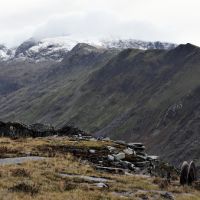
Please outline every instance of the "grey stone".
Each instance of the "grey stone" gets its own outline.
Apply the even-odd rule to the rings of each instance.
[[[108,150],[113,153],[116,151],[116,148],[111,146],[107,146]]]
[[[95,185],[99,188],[109,188],[109,186],[107,184],[103,183],[98,183]]]
[[[126,142],[122,140],[118,140],[114,142],[121,145],[126,145]]]
[[[173,193],[168,192],[165,192],[161,193],[161,196],[166,199],[171,200],[175,200],[175,197],[171,194]]]
[[[134,150],[130,148],[126,148],[128,149],[124,149],[123,152],[128,155],[135,155],[136,154]]]
[[[92,154],[96,153],[96,150],[91,149],[88,151]]]
[[[181,167],[180,182],[181,185],[183,185],[187,184],[187,177],[189,166],[188,162],[186,161],[184,161]]]
[[[128,143],[127,146],[132,147],[143,147],[143,144],[141,143]]]
[[[109,155],[108,156],[108,160],[113,161],[114,161],[115,158],[113,157],[115,156]]]
[[[110,138],[108,137],[106,137],[101,140],[105,141],[110,141]]]
[[[147,156],[147,159],[150,160],[158,160],[159,158],[159,156],[155,156],[151,155],[153,156]]]
[[[196,176],[197,172],[196,167],[193,161],[191,161],[189,165],[187,176],[187,181],[188,185],[191,185],[193,181],[194,182],[197,178],[197,174]]]
[[[105,171],[110,173],[125,174],[126,170],[121,168],[108,167],[96,166],[96,169],[101,171]]]
[[[123,167],[133,170],[135,169],[135,165],[130,162],[126,161],[122,161],[119,163],[121,163]]]
[[[120,160],[125,159],[125,153],[123,152],[119,152],[121,153],[115,154],[113,155],[115,159],[116,160]]]

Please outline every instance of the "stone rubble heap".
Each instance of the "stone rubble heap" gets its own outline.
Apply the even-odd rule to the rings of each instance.
[[[145,146],[141,143],[127,143],[123,141],[117,141],[111,140],[108,138],[99,138],[97,139],[91,136],[84,136],[80,134],[78,135],[74,135],[75,140],[88,140],[95,141],[99,140],[103,142],[111,142],[113,146],[107,146],[103,149],[88,149],[88,152],[84,154],[84,159],[91,161],[95,166],[96,169],[110,172],[121,173],[125,173],[130,172],[146,174],[152,173],[156,167],[159,163],[159,157],[157,156],[152,156],[148,155],[145,151]]]
[[[107,146],[109,153],[107,156],[108,163],[109,161],[109,166],[114,166],[114,167],[123,169],[127,171],[141,172],[146,173],[150,172],[150,171],[158,160],[158,156],[150,156],[145,153],[145,146],[141,143],[126,143],[123,141],[113,141],[118,147],[119,148],[112,146]],[[102,168],[100,167],[96,167],[100,169]],[[109,167],[107,170],[109,171]],[[101,165],[104,164],[103,162]],[[104,169],[106,169],[105,166]]]
[[[178,170],[173,166],[159,159],[159,157],[154,155],[149,155],[145,152],[145,148],[144,144],[140,143],[127,143],[124,141],[114,141],[107,137],[105,138],[94,138],[93,136],[87,135],[77,134],[72,137],[76,140],[85,140],[96,141],[98,140],[104,142],[109,142],[113,144],[102,149],[88,149],[87,152],[82,152],[82,159],[90,161],[94,166],[97,170],[110,172],[111,173],[121,173],[123,174],[132,173],[157,176],[169,179],[174,176],[177,176]]]

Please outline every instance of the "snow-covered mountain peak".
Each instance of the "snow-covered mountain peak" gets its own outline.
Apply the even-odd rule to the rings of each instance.
[[[13,56],[13,51],[9,49],[5,46],[4,45],[0,45],[0,61],[5,61],[9,59]]]
[[[162,49],[169,50],[174,48],[178,45],[171,43],[155,41],[157,42],[151,42],[139,40],[131,39],[116,39],[112,40],[112,39],[110,40],[103,40],[101,41],[101,45],[106,48],[113,48],[124,49],[131,48],[144,50],[153,49]]]
[[[175,48],[178,45],[172,43],[152,42],[148,42],[139,40],[129,39],[117,39],[99,40],[77,39],[67,36],[61,36],[63,37],[44,38],[46,39],[37,40],[33,38],[27,40],[20,45],[14,49],[9,49],[2,45],[0,45],[0,60],[5,61],[11,59],[16,59],[25,60],[27,59],[36,62],[47,60],[61,61],[67,53],[73,49],[77,44],[81,45],[85,44],[86,46],[83,48],[88,48],[87,45],[91,45],[89,49],[90,51],[92,46],[97,49],[109,49],[113,48],[121,50],[129,48],[141,49],[145,50],[150,49],[166,49],[166,50]]]

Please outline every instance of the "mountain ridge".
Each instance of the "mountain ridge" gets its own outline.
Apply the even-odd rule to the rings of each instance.
[[[191,158],[198,160],[198,156],[199,148],[197,144],[189,145],[198,136],[199,129],[196,122],[200,113],[198,98],[200,83],[199,76],[200,72],[199,68],[200,48],[190,44],[182,45],[170,50],[156,49],[145,50],[135,49],[127,49],[123,50],[99,48],[86,44],[79,44],[66,54],[64,58],[61,62],[52,62],[34,63],[22,61],[5,63],[0,65],[1,73],[0,80],[5,82],[0,88],[0,114],[3,121],[10,120],[14,121],[19,120],[28,123],[50,123],[58,127],[63,125],[66,121],[71,124],[74,124],[84,130],[93,134],[108,136],[114,139],[121,139],[129,141],[140,141],[145,143],[151,153],[157,153],[158,149],[163,148],[159,153],[161,157],[171,162],[178,164],[181,160]],[[188,133],[192,133],[193,137],[185,141]],[[188,145],[189,148],[179,155]]]
[[[61,61],[68,51],[71,51],[73,47],[80,43],[85,43],[90,45],[107,49],[112,49],[112,48],[121,50],[129,48],[144,49],[142,50],[151,49],[171,49],[176,47],[177,45],[172,43],[160,42],[148,42],[139,40],[129,39],[122,39],[116,40],[116,39],[93,41],[94,40],[74,39],[66,36],[66,37],[47,38],[40,40],[32,38],[25,41],[18,46],[14,48],[10,49],[2,45],[1,44],[0,51],[0,60],[6,61],[16,59],[28,59],[32,61],[37,61],[37,62],[51,59],[55,61]]]

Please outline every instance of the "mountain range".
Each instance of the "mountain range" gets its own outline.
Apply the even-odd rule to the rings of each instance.
[[[38,62],[44,60],[52,60],[61,61],[64,57],[66,53],[79,43],[86,43],[95,46],[99,48],[112,49],[119,49],[121,50],[129,48],[142,49],[146,50],[147,49],[172,49],[177,45],[172,43],[152,42],[148,42],[139,40],[129,39],[115,39],[93,40],[89,41],[85,39],[77,39],[71,38],[67,36],[62,36],[64,37],[47,38],[40,40],[32,38],[25,41],[17,47],[9,48],[3,45],[0,45],[0,60],[6,61],[19,59],[23,60],[27,59]]]
[[[125,40],[84,43],[77,41],[63,41],[63,37],[58,43],[58,39],[45,39],[39,42],[33,39],[26,41],[16,48],[9,49],[4,46],[0,46],[1,53],[0,72],[0,112],[1,120],[8,121],[22,121],[26,123],[33,123],[37,122],[50,123],[58,127],[66,123],[74,124],[80,128],[97,136],[105,136],[122,140],[144,142],[149,152],[160,156],[167,161],[177,164],[186,159],[195,159],[199,162],[199,142],[200,90],[200,48],[189,43],[180,45],[157,42],[145,42],[134,40]]]

